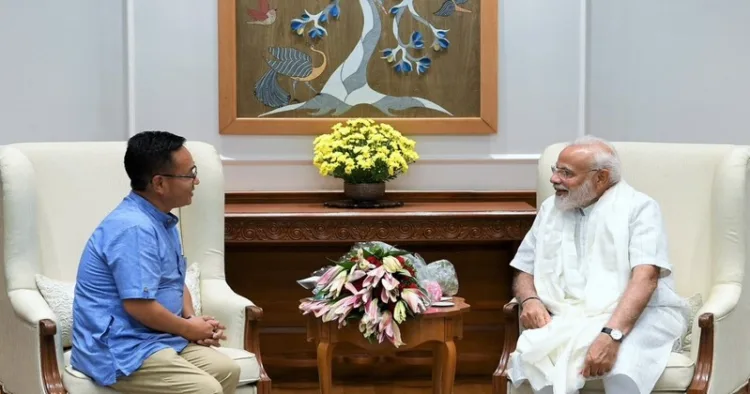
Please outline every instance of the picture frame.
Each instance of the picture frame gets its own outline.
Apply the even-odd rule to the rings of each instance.
[[[479,22],[478,33],[479,43],[473,43],[474,47],[479,49],[477,64],[479,68],[478,77],[475,70],[466,70],[467,80],[476,79],[474,114],[456,116],[430,100],[415,96],[409,97],[408,101],[394,95],[384,95],[370,88],[371,84],[367,69],[372,66],[375,57],[380,57],[389,61],[387,49],[383,50],[380,44],[369,57],[360,59],[359,70],[364,66],[364,85],[372,95],[359,102],[351,98],[359,92],[343,92],[343,78],[338,85],[341,95],[333,94],[335,88],[328,87],[336,84],[332,77],[341,70],[343,75],[347,68],[353,69],[351,59],[372,30],[374,25],[379,25],[381,35],[389,34],[382,21],[386,16],[397,17],[399,12],[405,17],[416,8],[412,3],[420,0],[310,0],[310,5],[294,2],[282,2],[278,0],[218,0],[218,27],[219,133],[225,135],[317,135],[329,132],[332,125],[353,118],[363,117],[386,123],[405,134],[470,135],[498,133],[498,110],[499,16],[497,0],[444,0],[443,7],[436,11],[434,6],[430,11],[436,15],[449,15],[454,9],[479,4],[481,12],[475,17]],[[330,64],[331,70],[337,66],[322,89],[318,90],[302,79],[287,82],[278,77],[275,84],[266,79],[266,85],[259,81],[255,85],[255,99],[273,103],[280,103],[277,108],[271,108],[265,113],[247,116],[237,109],[248,106],[248,88],[240,90],[237,83],[244,78],[237,70],[265,71],[260,69],[264,64],[258,61],[250,66],[237,63],[246,60],[238,56],[238,18],[248,18],[247,24],[275,23],[277,31],[282,28],[281,23],[292,35],[295,21],[302,26],[302,36],[309,42],[317,42],[308,38],[322,33],[311,32],[316,26],[327,27],[322,20],[327,15],[330,20],[332,14],[343,12],[330,7],[340,2],[348,8],[348,16],[360,9],[364,21],[358,47],[349,51],[349,56],[340,64]],[[436,29],[422,17],[422,25],[432,28],[432,37],[411,36],[411,41],[403,46],[430,45],[430,39],[434,38],[432,45],[440,44],[441,31],[450,37],[454,45],[460,45],[461,37],[450,36],[449,30]],[[305,12],[290,22],[288,17],[263,18],[263,12],[271,11],[268,1],[287,7],[295,5]],[[264,55],[272,60],[299,59],[294,57],[300,52],[295,49],[275,48],[269,43],[268,53]],[[418,113],[435,113],[440,116],[402,116],[404,103],[416,104]],[[401,61],[408,64],[412,75],[418,69],[426,74],[434,70],[420,68],[421,64],[414,56]],[[306,100],[289,103],[290,91],[295,94],[313,94],[308,91],[318,92],[316,96]],[[310,65],[313,53],[303,55],[308,62],[295,62],[301,67],[299,73],[308,73],[314,68]],[[353,114],[351,108],[360,104],[371,107],[369,114],[362,115],[362,109]],[[313,115],[304,108],[319,112],[328,111],[322,115]],[[247,16],[237,10],[244,6],[248,7]],[[263,38],[256,33],[252,38],[256,43]],[[451,96],[450,88],[445,88],[444,96]],[[400,63],[396,60],[387,66],[397,67]],[[476,34],[467,34],[463,38],[476,38]],[[377,97],[389,97],[373,104]],[[261,9],[251,9],[257,3]],[[322,4],[327,6],[323,11],[319,10]],[[403,32],[394,36],[409,36]],[[432,68],[447,67],[435,64]],[[272,41],[276,35],[264,39]],[[322,53],[310,45],[312,51]],[[302,24],[312,22],[308,28]],[[367,16],[368,11],[372,12],[372,18]],[[425,52],[435,48],[426,47]],[[341,112],[343,107],[351,110]],[[445,59],[436,59],[436,64]],[[352,106],[344,106],[343,101]],[[380,116],[372,116],[374,111]],[[323,40],[332,38],[326,35]],[[453,108],[461,105],[454,103]]]

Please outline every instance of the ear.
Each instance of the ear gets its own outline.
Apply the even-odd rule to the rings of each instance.
[[[153,190],[155,193],[160,195],[164,193],[165,183],[164,177],[160,176],[161,175],[157,175],[152,178],[151,186],[152,185]]]
[[[603,185],[608,183],[609,181],[610,175],[610,171],[607,169],[602,169],[604,170],[600,170],[597,174],[597,183],[603,184]]]

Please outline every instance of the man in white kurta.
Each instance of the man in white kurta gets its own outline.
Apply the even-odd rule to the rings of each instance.
[[[508,376],[515,387],[527,382],[536,393],[576,394],[589,379],[602,379],[607,394],[649,394],[664,370],[673,345],[686,331],[689,311],[686,301],[675,292],[660,209],[656,201],[633,188],[620,178],[620,164],[615,149],[601,140],[585,139],[572,144],[561,152],[550,179],[557,193],[542,203],[532,228],[524,239],[510,265],[519,271],[513,289],[522,309],[521,322],[524,328],[510,361]]]

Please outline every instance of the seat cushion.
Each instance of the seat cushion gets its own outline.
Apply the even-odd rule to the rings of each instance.
[[[666,369],[657,382],[654,388],[653,392],[660,393],[685,392],[691,381],[694,374],[695,364],[688,354],[672,352],[669,357]],[[603,393],[603,385],[601,380],[592,380],[586,384],[582,393]]]
[[[71,350],[67,350],[64,354],[65,368],[63,375],[63,383],[68,392],[72,394],[84,393],[89,394],[116,394],[117,392],[112,389],[97,385],[89,378],[84,374],[72,368],[70,364],[70,356]],[[260,371],[258,362],[254,354],[241,349],[223,347],[213,348],[236,361],[240,367],[240,377],[238,387],[252,384],[260,380]]]

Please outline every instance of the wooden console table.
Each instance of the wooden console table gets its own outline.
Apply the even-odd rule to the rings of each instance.
[[[388,198],[406,202],[403,207],[388,209],[356,210],[325,208],[322,202],[344,198],[340,193],[257,193],[228,196],[225,215],[226,269],[227,282],[235,291],[252,300],[265,310],[260,332],[264,366],[274,382],[318,380],[316,348],[306,340],[306,321],[298,309],[300,299],[311,295],[295,282],[343,255],[355,242],[379,240],[419,253],[429,262],[447,258],[455,266],[459,281],[459,293],[471,306],[471,312],[464,316],[464,339],[455,345],[458,363],[456,378],[479,377],[489,382],[501,354],[504,329],[502,307],[511,297],[512,272],[508,264],[535,217],[534,193],[424,193],[388,193]],[[426,345],[393,355],[375,357],[350,344],[340,344],[333,358],[335,380],[383,381],[396,378],[422,379],[430,377],[432,370],[432,348]]]
[[[399,328],[404,345],[397,349],[390,342],[378,343],[371,343],[364,338],[357,325],[353,323],[339,329],[338,322],[324,322],[313,315],[308,315],[307,340],[316,344],[317,350],[317,363],[321,394],[332,394],[332,370],[333,352],[338,343],[351,343],[373,355],[391,354],[413,348],[429,342],[434,350],[432,377],[433,394],[452,394],[456,368],[456,354],[455,339],[461,339],[463,335],[463,320],[462,315],[468,311],[470,307],[461,297],[453,297],[454,307],[431,307],[422,315],[399,324]]]

